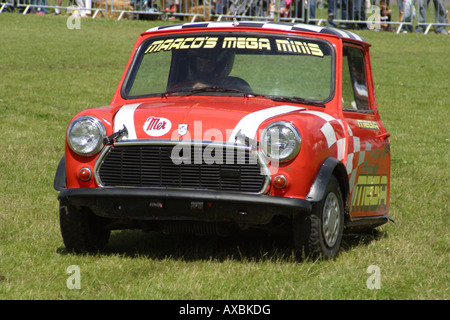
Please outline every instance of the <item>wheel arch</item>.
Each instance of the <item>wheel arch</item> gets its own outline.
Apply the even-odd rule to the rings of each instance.
[[[54,180],[54,185],[53,185],[55,190],[60,191],[66,188],[66,175],[65,160],[65,156],[62,156],[62,157],[58,165]]]
[[[311,187],[306,199],[312,202],[316,202],[320,201],[324,198],[325,194],[324,194],[329,181],[333,175],[337,178],[341,189],[342,197],[343,195],[344,211],[345,215],[347,216],[349,212],[348,202],[349,190],[349,184],[347,171],[345,165],[340,161],[333,157],[329,157],[323,162],[315,179]]]

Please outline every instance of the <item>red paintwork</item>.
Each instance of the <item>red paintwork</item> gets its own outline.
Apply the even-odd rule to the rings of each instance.
[[[292,123],[299,131],[302,138],[302,143],[299,155],[288,163],[281,165],[275,174],[283,174],[287,179],[287,185],[284,189],[269,188],[269,195],[302,198],[306,197],[322,163],[329,157],[336,157],[349,169],[350,193],[347,204],[351,209],[351,217],[388,215],[390,169],[390,154],[387,148],[386,130],[380,120],[376,104],[369,55],[369,44],[361,42],[342,39],[334,35],[320,34],[320,38],[328,40],[336,49],[336,77],[335,81],[336,95],[324,108],[305,105],[295,105],[318,113],[314,114],[296,111],[269,119],[263,122],[259,128],[258,133],[267,125],[276,120],[284,120]],[[123,75],[109,107],[85,110],[74,118],[87,114],[96,116],[102,121],[109,136],[113,133],[114,116],[123,105],[142,103],[135,113],[135,126],[137,139],[148,139],[152,138],[143,131],[144,122],[151,116],[169,119],[172,125],[168,132],[156,139],[184,138],[177,135],[178,123],[188,124],[193,129],[196,121],[202,121],[201,131],[190,132],[191,138],[197,139],[226,141],[232,130],[245,115],[259,110],[294,103],[277,102],[260,98],[190,96],[186,97],[172,96],[164,98],[157,97],[132,100],[124,100],[119,93],[127,70],[131,63],[135,51],[143,40],[156,34],[181,33],[194,31],[190,30],[163,31],[143,33],[138,39]],[[371,114],[342,111],[341,102],[342,54],[342,45],[345,41],[353,43],[363,48],[366,54],[366,72],[369,76],[368,85],[370,106],[375,112]],[[80,169],[86,167],[93,169],[98,155],[89,158],[74,154],[66,145],[66,166],[67,188],[88,188],[97,186],[94,180],[83,182],[77,176]],[[338,142],[329,147],[320,130],[327,121],[319,117],[320,113],[337,119],[329,122],[333,126],[337,140],[342,139],[341,151],[342,159],[338,153]],[[375,176],[386,176],[386,187],[377,186],[377,181],[370,180],[373,188],[353,187],[360,175]],[[358,120],[376,122],[378,129],[359,128]],[[385,206],[379,206],[380,192],[386,193]],[[267,29],[263,32],[287,34],[285,31]],[[305,36],[319,37],[316,33],[301,32]],[[199,32],[208,32],[213,31],[206,29],[195,29]],[[249,28],[243,31],[262,31],[259,29]],[[221,28],[221,31],[233,31],[232,28]],[[355,196],[359,196],[358,200],[353,200]],[[259,139],[258,135],[252,138]]]

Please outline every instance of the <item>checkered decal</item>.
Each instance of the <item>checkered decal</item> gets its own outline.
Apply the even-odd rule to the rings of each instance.
[[[344,127],[341,120],[335,118],[325,113],[317,111],[304,111],[303,114],[309,114],[314,115],[324,120],[325,122],[320,129],[321,132],[325,138],[329,149],[333,149],[334,146],[336,146],[337,152],[335,156],[339,161],[343,161],[345,159],[346,145],[346,141],[344,133]]]
[[[378,166],[379,158],[385,155],[383,152],[376,152],[372,150],[372,146],[370,143],[366,142],[363,144],[360,143],[360,138],[353,135],[353,133],[348,125],[349,139],[349,144],[348,148],[349,150],[347,158],[346,166],[347,172],[349,176],[349,181],[350,193],[352,193],[356,184],[357,172],[361,167],[361,172],[364,172],[368,174],[376,174],[378,171]]]
[[[239,27],[250,27],[266,29],[274,29],[288,31],[302,31],[319,33],[330,34],[349,39],[361,41],[365,41],[362,37],[355,33],[345,30],[338,29],[330,27],[325,27],[314,25],[298,23],[277,23],[273,22],[241,21],[236,23],[227,21],[228,22],[202,22],[181,24],[162,26],[149,29],[147,32],[152,32],[162,30],[178,30],[192,28],[233,28],[239,29]]]
[[[325,121],[320,130],[325,138],[329,149],[332,149],[334,145],[336,145],[337,151],[336,158],[340,161],[345,161],[345,155],[347,152],[346,168],[349,179],[350,192],[352,192],[356,184],[357,171],[362,165],[362,172],[374,173],[378,170],[377,157],[373,153],[371,144],[367,142],[361,145],[359,137],[353,135],[351,128],[347,124],[348,136],[348,145],[344,134],[343,136],[344,126],[341,121],[325,113],[316,111],[303,111],[302,113],[311,114],[321,118]]]

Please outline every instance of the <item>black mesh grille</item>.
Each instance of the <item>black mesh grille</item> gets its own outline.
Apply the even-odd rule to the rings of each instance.
[[[142,145],[140,146],[123,146],[111,148],[102,163],[98,173],[103,186],[123,186],[177,188],[195,188],[199,189],[233,191],[256,193],[261,191],[265,182],[265,176],[261,174],[261,169],[255,158],[243,149],[223,148],[213,148],[206,146],[185,146],[174,150],[175,160],[171,159],[173,145]]]

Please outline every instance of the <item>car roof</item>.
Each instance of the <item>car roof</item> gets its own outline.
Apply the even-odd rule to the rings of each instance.
[[[367,42],[364,38],[353,32],[346,30],[339,29],[331,27],[326,27],[308,24],[298,23],[282,23],[272,22],[250,21],[232,21],[220,22],[214,21],[216,22],[199,22],[179,24],[160,26],[152,28],[147,30],[146,33],[164,30],[176,30],[192,28],[219,28],[232,27],[236,28],[245,27],[249,27],[267,29],[274,29],[288,31],[303,31],[316,33],[329,34],[335,35],[341,38],[358,41]]]

